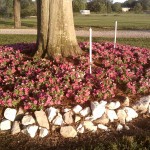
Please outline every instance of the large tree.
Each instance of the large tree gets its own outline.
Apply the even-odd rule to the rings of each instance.
[[[72,6],[72,0],[37,0],[37,20],[38,28],[37,26],[38,31],[37,36],[37,50],[34,56],[39,58],[48,56],[49,58],[53,58],[60,57],[60,58],[72,56],[77,55],[81,53],[81,51],[78,45],[75,33],[73,17]]]
[[[14,2],[14,27],[16,28],[20,28],[21,26],[20,12],[20,0],[16,0],[12,1]]]

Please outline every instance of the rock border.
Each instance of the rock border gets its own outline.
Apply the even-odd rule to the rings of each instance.
[[[17,110],[13,108],[6,108],[3,114],[0,115],[4,117],[0,121],[0,131],[5,131],[10,130],[12,135],[17,134],[21,132],[28,135],[33,138],[37,135],[42,138],[43,138],[49,134],[49,132],[53,132],[57,129],[59,129],[61,135],[65,138],[73,138],[80,134],[84,133],[87,130],[91,132],[95,132],[98,130],[102,130],[106,132],[111,131],[109,124],[113,122],[116,123],[116,131],[120,131],[124,129],[128,130],[130,129],[127,124],[137,117],[141,114],[145,114],[150,115],[150,95],[142,97],[138,102],[137,101],[134,105],[130,106],[130,101],[128,97],[122,103],[118,101],[112,101],[108,102],[104,100],[100,101],[101,102],[95,101],[91,102],[90,106],[84,108],[80,105],[77,105],[72,108],[67,108],[57,109],[53,107],[50,107],[45,110],[35,111],[32,114],[28,112],[25,113],[21,107]]]

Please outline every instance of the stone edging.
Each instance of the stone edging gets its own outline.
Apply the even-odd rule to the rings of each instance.
[[[111,131],[111,128],[107,127],[109,122],[115,122],[117,126],[116,131],[120,131],[124,128],[127,130],[131,129],[127,125],[127,123],[132,121],[133,119],[138,117],[140,113],[141,114],[147,113],[149,116],[150,112],[150,95],[148,96],[142,97],[139,101],[132,106],[130,106],[130,102],[128,97],[121,103],[118,101],[112,101],[108,103],[103,100],[99,102],[95,101],[91,102],[91,106],[83,108],[79,104],[72,108],[66,108],[61,110],[53,107],[47,108],[44,112],[43,110],[35,111],[32,115],[28,112],[24,113],[23,109],[19,108],[18,110],[11,108],[6,108],[2,114],[3,118],[0,124],[0,130],[3,131],[11,130],[11,134],[17,134],[21,132],[30,135],[33,139],[39,132],[39,137],[43,138],[43,137],[47,136],[51,129],[52,132],[58,128],[60,129],[60,133],[64,138],[76,137],[77,135],[85,132],[85,129],[95,133],[98,129],[106,131]]]

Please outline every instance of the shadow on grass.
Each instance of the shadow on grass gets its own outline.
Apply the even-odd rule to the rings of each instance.
[[[13,136],[8,133],[1,133],[0,136],[0,150],[6,150],[10,149],[12,150],[16,149],[19,150],[23,149],[34,150],[141,150],[149,150],[150,148],[150,118],[146,117],[148,118],[142,119],[138,119],[134,121],[135,122],[129,124],[130,130],[124,130],[120,133],[115,131],[115,127],[111,132],[103,132],[99,131],[95,133],[90,133],[88,132],[84,134],[80,134],[79,136],[75,138],[67,139],[61,137],[58,131],[51,133],[46,137],[42,139],[38,137],[36,137],[33,139],[21,133],[17,135]]]

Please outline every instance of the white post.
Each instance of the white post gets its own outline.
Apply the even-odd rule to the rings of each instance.
[[[92,29],[90,27],[90,49],[89,53],[90,57],[90,74],[92,74]]]
[[[114,45],[114,50],[116,47],[116,42],[117,30],[117,20],[115,23],[115,32]]]

